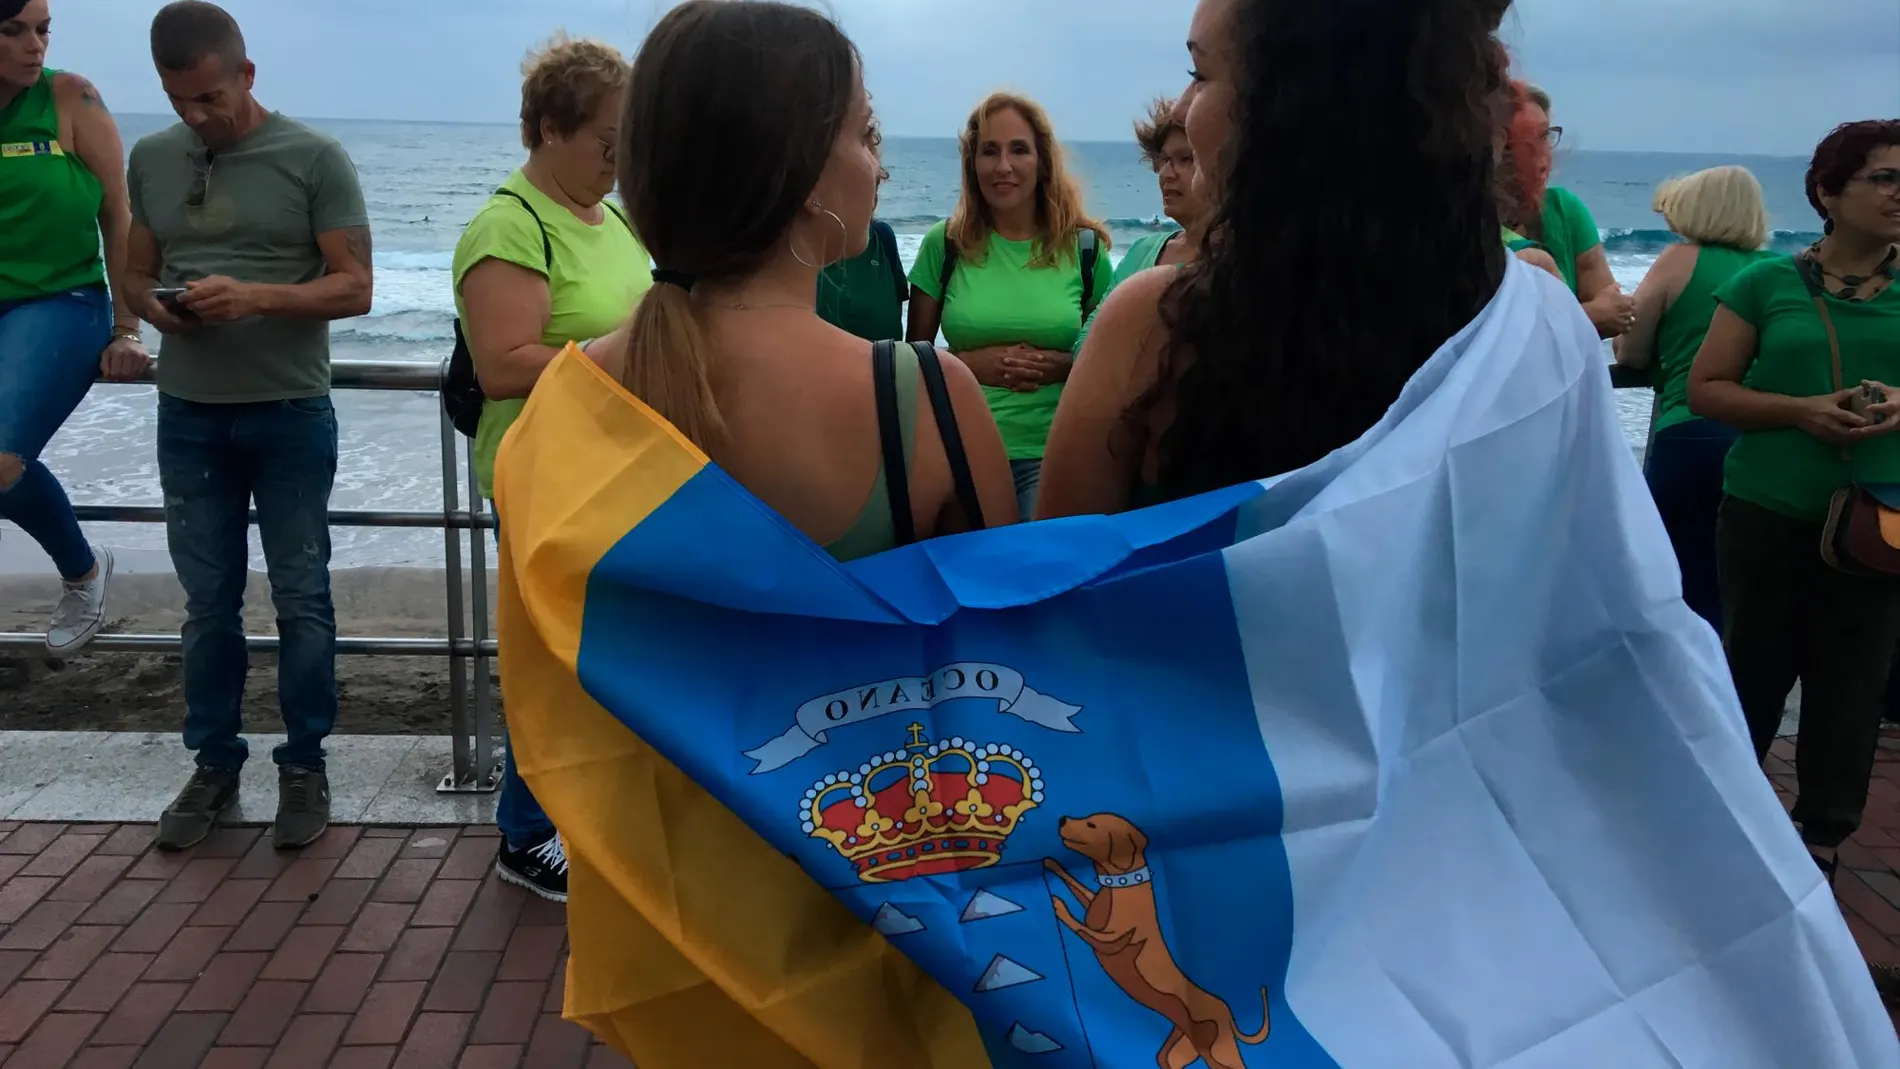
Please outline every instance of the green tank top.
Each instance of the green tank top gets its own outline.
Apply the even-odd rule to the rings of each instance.
[[[1777,255],[1767,250],[1742,250],[1712,245],[1700,246],[1692,275],[1663,316],[1657,328],[1653,350],[1658,374],[1656,432],[1696,418],[1687,405],[1687,376],[1706,334],[1717,306],[1715,292],[1729,280],[1754,263]]]
[[[851,561],[896,547],[896,531],[889,504],[885,469],[881,462],[866,504],[855,523],[844,535],[825,546],[826,551],[839,561]],[[893,372],[900,437],[907,472],[913,461],[917,401],[920,372],[916,351],[906,343],[894,346]]]
[[[65,153],[59,141],[59,125],[53,85],[55,71],[44,70],[39,80],[0,110],[0,302],[27,300],[105,283],[98,219],[103,199],[102,185],[77,157]]]

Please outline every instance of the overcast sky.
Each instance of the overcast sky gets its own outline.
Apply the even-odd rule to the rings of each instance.
[[[1552,91],[1568,145],[1575,148],[1806,155],[1820,135],[1839,120],[1900,115],[1900,0],[1518,0],[1506,29],[1523,72]],[[1022,90],[1046,103],[1065,140],[1127,139],[1130,120],[1153,94],[1185,85],[1184,38],[1192,0],[832,0],[827,4],[865,53],[868,83],[890,134],[949,136],[982,93],[1001,86]],[[632,52],[667,0],[226,0],[243,27],[259,70],[258,93],[267,105],[300,117],[511,122],[518,108],[519,62],[527,47],[557,28],[610,40]],[[92,77],[116,111],[166,111],[147,53],[146,28],[162,0],[50,0],[56,27],[51,64]]]

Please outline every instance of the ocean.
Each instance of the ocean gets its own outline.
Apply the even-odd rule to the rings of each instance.
[[[374,305],[369,315],[334,324],[333,353],[337,360],[392,360],[436,364],[448,353],[453,305],[449,279],[451,253],[464,223],[523,156],[513,125],[430,124],[311,120],[341,140],[357,165],[372,221],[376,272]],[[1815,218],[1803,195],[1804,159],[1560,150],[1556,180],[1581,196],[1598,220],[1613,269],[1626,291],[1633,291],[1656,256],[1672,239],[1649,205],[1654,186],[1664,178],[1724,163],[1750,166],[1766,189],[1779,250],[1794,252],[1815,239]],[[342,452],[333,504],[336,508],[439,509],[441,504],[438,410],[433,395],[338,391]],[[149,387],[97,386],[52,443],[43,459],[61,476],[75,502],[87,504],[156,504],[159,500],[153,440],[154,391]],[[885,141],[886,165],[892,176],[882,191],[879,215],[894,225],[906,263],[914,259],[923,231],[953,208],[960,182],[954,140],[892,137]],[[1133,143],[1080,143],[1069,146],[1074,168],[1085,183],[1090,210],[1112,228],[1115,260],[1135,237],[1166,227],[1153,174],[1140,163]],[[443,545],[439,533],[343,528],[335,533],[336,565],[440,565]],[[165,534],[156,525],[92,524],[95,539],[119,549],[163,550]],[[1648,393],[1624,390],[1619,399],[1632,443],[1641,444],[1648,415]],[[126,143],[170,124],[170,116],[121,115]]]

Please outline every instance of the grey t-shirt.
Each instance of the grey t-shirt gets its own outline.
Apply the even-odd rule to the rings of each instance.
[[[368,225],[367,213],[353,162],[336,139],[274,112],[254,132],[211,157],[202,207],[192,208],[186,203],[205,160],[205,145],[182,123],[141,139],[129,154],[128,183],[133,218],[154,232],[161,252],[160,285],[170,287],[214,275],[265,284],[302,284],[321,278],[327,269],[315,237],[320,233]],[[251,317],[162,338],[156,384],[167,395],[198,402],[237,403],[323,396],[330,390],[329,323],[322,320]]]

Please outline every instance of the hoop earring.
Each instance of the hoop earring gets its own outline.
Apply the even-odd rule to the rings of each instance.
[[[841,237],[840,259],[849,248],[848,230],[838,214],[829,209],[814,203],[814,207],[821,212],[829,216],[839,225]],[[793,239],[788,234],[788,247],[794,259],[802,265],[813,270],[823,270],[823,265],[808,262],[801,256]]]

